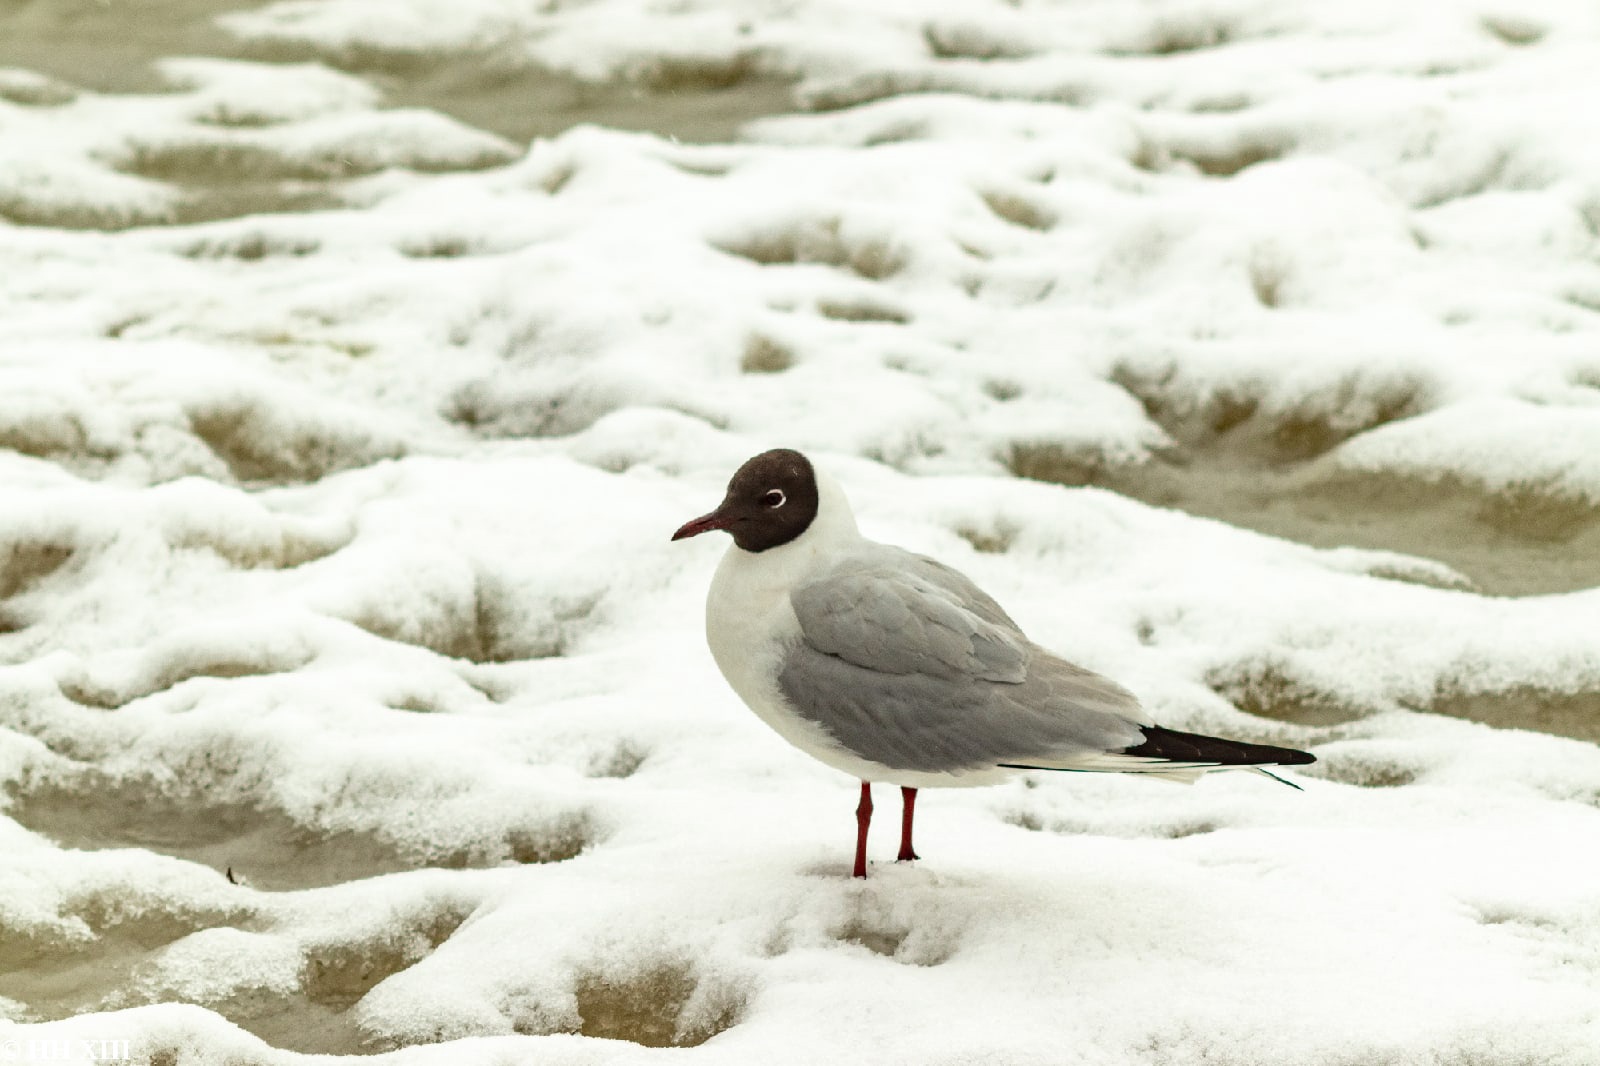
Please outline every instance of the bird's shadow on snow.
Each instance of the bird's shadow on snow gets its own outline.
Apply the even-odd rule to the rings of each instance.
[[[766,948],[772,956],[801,948],[820,948],[867,952],[905,965],[934,966],[948,961],[960,947],[972,890],[981,886],[979,878],[944,873],[908,862],[870,863],[867,879],[853,878],[851,864],[825,859],[798,867],[798,893],[793,910],[781,920]]]
[[[1191,854],[1176,855],[1159,841],[1090,837],[1056,853],[1012,853],[1008,847],[969,862],[935,858],[906,863],[883,860],[870,864],[867,879],[852,878],[849,863],[833,856],[795,865],[787,905],[773,911],[775,924],[764,954],[775,955],[808,948],[867,952],[901,964],[925,967],[979,959],[995,952],[1031,955],[1050,968],[1102,965],[1171,955],[1174,942],[1186,945],[1178,954],[1217,963],[1241,943],[1257,945],[1268,956],[1276,954],[1269,935],[1254,926],[1263,909],[1273,910],[1271,881],[1295,877],[1293,870],[1255,855],[1232,855],[1203,862]],[[1213,930],[1215,937],[1194,938],[1191,922]]]

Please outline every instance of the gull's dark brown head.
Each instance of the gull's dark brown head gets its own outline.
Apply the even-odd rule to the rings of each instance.
[[[809,459],[792,449],[775,449],[750,458],[738,469],[730,481],[724,500],[715,510],[683,525],[672,535],[674,541],[719,528],[729,532],[740,549],[756,553],[791,542],[805,531],[817,515],[819,495],[815,473]]]

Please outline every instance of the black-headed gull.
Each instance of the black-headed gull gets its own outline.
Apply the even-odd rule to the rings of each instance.
[[[841,488],[799,452],[780,448],[754,456],[737,470],[719,507],[677,529],[674,540],[721,528],[734,538],[709,587],[706,618],[707,640],[716,663],[734,691],[762,720],[802,751],[861,780],[854,876],[865,877],[872,781],[899,784],[904,805],[899,860],[917,859],[912,844],[913,807],[919,787],[989,785],[1023,770],[1126,772],[1192,780],[1210,770],[1313,763],[1311,753],[1174,731],[1153,724],[1127,689],[1033,644],[997,603],[962,574],[930,558],[863,537]]]

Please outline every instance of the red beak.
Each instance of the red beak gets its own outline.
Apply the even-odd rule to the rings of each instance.
[[[695,536],[705,532],[720,529],[725,529],[731,524],[729,517],[722,513],[720,508],[707,514],[694,519],[681,526],[673,535],[671,539],[675,541]]]

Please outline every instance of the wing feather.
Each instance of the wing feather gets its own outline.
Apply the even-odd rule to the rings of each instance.
[[[1143,740],[1137,699],[1114,682],[1058,658],[1032,644],[1002,609],[961,574],[924,557],[886,547],[879,553],[846,561],[791,593],[791,603],[800,627],[800,640],[787,651],[777,682],[796,712],[824,728],[847,750],[892,769],[949,772],[1117,751]]]

